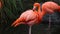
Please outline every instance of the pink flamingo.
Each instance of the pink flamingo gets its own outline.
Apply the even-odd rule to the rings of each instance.
[[[46,13],[46,12],[42,10],[42,13],[40,9],[40,4],[38,3],[34,3],[34,5],[33,10],[28,10],[22,13],[20,17],[15,21],[12,23],[14,24],[10,25],[15,27],[19,25],[20,24],[28,24],[30,26],[29,30],[29,34],[31,34],[31,29],[32,25],[37,24],[40,22],[41,22],[42,18]],[[37,6],[38,10],[37,11],[35,10]]]
[[[48,11],[50,14],[52,12],[53,14],[55,9],[56,10],[60,11],[60,7],[57,3],[50,1],[47,2],[43,3],[42,6],[42,11],[45,10],[43,11]]]
[[[43,3],[42,6],[42,10],[43,12],[46,11],[50,13],[54,13],[54,10],[56,10],[60,12],[60,7],[57,3],[50,1]],[[49,23],[48,30],[50,30],[51,24],[51,18],[49,14]]]
[[[19,24],[28,24],[31,27],[29,28],[29,34],[31,34],[31,28],[33,24],[36,24],[39,23],[41,21],[42,17],[40,16],[41,15],[41,13],[39,13],[40,12],[40,4],[36,3],[34,4],[34,7],[36,5],[36,7],[38,7],[38,12],[36,10],[34,10],[34,8],[33,8],[33,10],[28,10],[22,13],[21,16],[16,21],[13,22],[13,24],[11,26],[14,26],[15,27],[18,26]],[[38,6],[39,6],[39,7]]]

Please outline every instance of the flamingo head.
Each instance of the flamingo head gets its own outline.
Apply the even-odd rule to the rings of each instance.
[[[34,10],[41,5],[38,3],[34,3],[33,7],[33,11]]]

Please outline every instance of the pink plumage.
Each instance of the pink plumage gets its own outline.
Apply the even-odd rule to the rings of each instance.
[[[35,12],[32,10],[28,10],[24,12],[23,12],[19,18],[11,25],[13,26],[14,24],[15,27],[19,25],[20,24],[25,24],[32,25],[39,22],[38,18],[39,20],[38,15],[38,14],[35,10]]]
[[[43,3],[42,6],[42,10],[47,11],[53,13],[54,13],[54,10],[56,10],[60,11],[60,7],[57,3],[50,1]]]

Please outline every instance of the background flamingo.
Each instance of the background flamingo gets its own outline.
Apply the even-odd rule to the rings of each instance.
[[[60,12],[60,7],[57,3],[50,1],[43,3],[42,6],[42,11],[45,10],[43,11],[48,11],[50,13],[54,13],[55,9],[56,10]],[[51,18],[49,14],[49,22],[48,31],[49,29],[50,30],[51,24]],[[49,31],[49,32],[50,32],[50,31]]]

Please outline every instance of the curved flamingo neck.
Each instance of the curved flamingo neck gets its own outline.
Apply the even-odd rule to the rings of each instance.
[[[42,17],[46,14],[45,10],[42,9],[41,15]]]
[[[38,13],[41,14],[40,4],[38,7]]]
[[[38,8],[38,13],[37,11],[39,18],[40,19],[44,18],[43,17],[46,13],[42,8],[42,10],[41,12],[40,5],[39,3],[35,3],[34,6]]]
[[[36,7],[39,9],[37,10],[40,17],[41,13],[40,4],[36,4]]]
[[[37,6],[38,8],[39,19],[42,19],[43,17],[46,13],[44,9],[43,8],[41,12],[40,5],[40,4]]]
[[[40,4],[37,5],[38,11],[37,9],[38,13],[37,11],[39,18],[39,20],[42,20],[43,15],[40,13],[43,13],[40,8]]]

